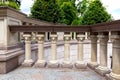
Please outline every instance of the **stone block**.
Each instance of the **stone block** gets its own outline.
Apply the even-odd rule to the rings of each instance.
[[[18,57],[13,57],[15,58],[11,58],[6,61],[0,61],[0,74],[4,74],[9,72],[14,69],[18,67]]]
[[[44,62],[40,62],[42,63],[36,62],[34,66],[36,68],[42,68],[46,67],[46,64],[48,63]]]
[[[73,64],[70,62],[63,62],[61,65],[62,68],[73,68]]]
[[[75,67],[78,69],[86,69],[87,68],[86,64],[82,63],[75,63]]]
[[[59,67],[59,63],[56,61],[52,61],[48,62],[48,67],[51,68],[58,68]]]
[[[101,76],[105,76],[105,74],[109,74],[110,72],[110,70],[108,69],[103,69],[98,67],[94,69],[96,70],[95,71],[101,75]]]
[[[87,63],[87,66],[92,69],[94,70],[94,69],[100,65],[97,64]]]

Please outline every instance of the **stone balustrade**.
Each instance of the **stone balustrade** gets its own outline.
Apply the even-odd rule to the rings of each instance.
[[[59,60],[58,58],[57,60],[57,54],[58,56],[56,49],[57,51],[57,43],[58,35],[55,33],[51,33],[50,36],[51,46],[51,50],[50,54],[51,56],[49,61],[47,62],[44,57],[44,43],[45,33],[38,33],[37,35],[36,33],[36,38],[38,46],[38,54],[37,56],[38,58],[36,62],[33,62],[32,58],[31,57],[31,39],[32,35],[30,34],[23,34],[23,35],[25,42],[25,59],[23,63],[23,66],[32,66],[34,64],[35,67],[46,67],[46,66],[54,68],[62,67],[65,68],[72,68],[74,67],[78,69],[86,69],[87,67],[87,66],[94,70],[103,76],[106,76],[108,80],[110,80],[108,79],[115,80],[113,79],[119,80],[120,76],[120,59],[119,50],[120,44],[119,46],[120,40],[120,38],[117,32],[116,34],[113,33],[111,33],[115,35],[111,35],[110,39],[112,39],[112,43],[113,47],[112,48],[113,52],[112,57],[113,55],[112,62],[113,60],[112,65],[113,65],[112,69],[109,69],[107,63],[108,65],[107,57],[108,53],[107,52],[107,48],[109,36],[108,33],[98,33],[100,34],[95,33],[91,33],[88,37],[91,42],[91,61],[86,64],[83,59],[84,55],[83,50],[84,49],[83,47],[84,43],[83,42],[85,39],[85,33],[77,33],[76,36],[78,48],[77,51],[77,60],[74,64],[70,59],[70,45],[71,37],[70,33],[64,33],[64,37],[63,35],[64,41],[64,58],[62,63],[60,65]],[[97,51],[98,48],[97,44],[101,44],[99,46],[100,54],[98,58]],[[99,41],[99,42],[96,41],[100,40]],[[101,61],[96,61],[99,60]],[[106,75],[107,73],[107,77]],[[101,63],[98,63],[99,62]],[[108,75],[109,74],[111,75]]]
[[[27,66],[42,67],[48,66],[49,67],[56,68],[60,67],[67,68],[73,68],[75,67],[79,69],[85,69],[88,67],[87,66],[94,70],[103,76],[105,76],[107,80],[120,80],[120,30],[120,20],[104,23],[93,25],[79,26],[63,25],[50,23],[42,21],[37,21],[33,19],[28,18],[27,15],[15,10],[7,7],[0,7],[0,35],[1,33],[0,42],[0,73],[6,73],[14,69],[18,66],[19,58],[21,54],[25,54],[24,60],[22,64],[23,66]],[[83,44],[84,46],[84,41],[86,38],[85,33],[86,35],[86,31],[88,34],[87,36],[90,41],[91,47],[91,61],[86,64],[84,61],[84,53],[83,51],[84,49]],[[57,50],[57,42],[61,40],[64,42],[64,55],[62,63],[60,64],[58,59],[57,56],[58,54],[56,50]],[[77,57],[76,62],[71,61],[70,48],[70,41],[71,41],[73,40],[77,41]],[[108,68],[108,51],[108,39],[111,39],[112,47],[112,69]],[[44,57],[44,42],[46,41],[50,41],[51,43],[50,50],[51,50],[49,55],[50,59],[47,61]],[[33,41],[35,42],[33,43],[37,43],[37,49],[36,51],[37,55],[37,60],[33,60],[32,57],[32,50],[31,45]],[[20,36],[21,32],[24,40],[25,46],[25,51],[20,45]],[[57,32],[62,32],[62,36],[60,33]],[[110,35],[107,33],[111,32],[111,34]],[[34,32],[38,32],[36,33],[34,35]],[[97,51],[100,50],[100,52]],[[98,46],[99,43],[99,48]]]

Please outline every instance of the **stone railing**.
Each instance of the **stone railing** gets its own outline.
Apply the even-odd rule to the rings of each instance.
[[[64,59],[60,67],[71,68],[73,67],[73,65],[77,68],[81,69],[85,69],[86,68],[86,64],[84,63],[83,58],[83,42],[85,38],[85,32],[89,32],[88,37],[91,41],[91,63],[90,61],[87,65],[89,65],[87,66],[93,69],[97,72],[104,76],[109,80],[119,80],[120,78],[120,53],[119,55],[120,47],[120,26],[120,21],[113,21],[113,22],[98,24],[90,26],[62,26],[58,25],[42,26],[27,26],[13,25],[9,26],[11,32],[24,32],[23,36],[25,41],[25,59],[23,63],[24,66],[32,66],[34,62],[33,61],[31,58],[31,39],[32,35],[31,32],[37,32],[36,36],[38,47],[38,59],[36,63],[35,64],[36,67],[44,67],[46,64],[46,60],[42,57],[44,56],[43,50],[43,46],[45,34],[45,32],[51,32],[50,36],[51,44],[51,58],[49,62],[47,64],[50,67],[59,67],[59,62],[57,59],[57,54],[56,50],[57,46],[56,45],[58,37],[59,37],[56,32],[64,32],[63,41],[64,39]],[[78,46],[78,52],[77,61],[74,63],[76,64],[72,64],[70,60],[70,43],[71,37],[70,32],[74,32],[78,33],[76,34]],[[108,40],[111,39],[112,43],[112,71],[109,70],[107,63],[108,63],[107,58],[108,53],[107,52],[108,49],[107,48]],[[99,38],[100,48],[100,55],[99,59],[100,64],[98,64],[97,53],[97,42]],[[112,34],[109,34],[110,33]]]
[[[51,58],[49,62],[47,63],[49,67],[57,67],[60,65],[58,60],[56,56],[57,56],[56,50],[57,46],[56,44],[58,39],[61,37],[64,41],[64,49],[65,47],[64,54],[64,61],[63,61],[61,66],[63,67],[67,67],[72,68],[74,64],[71,64],[70,59],[70,48],[71,33],[75,33],[73,35],[77,37],[78,53],[77,60],[75,63],[75,67],[78,68],[86,68],[86,65],[83,60],[83,42],[85,38],[85,32],[89,33],[88,34],[88,37],[91,41],[91,62],[87,64],[89,67],[93,69],[99,73],[104,76],[104,75],[108,73],[109,74],[105,76],[109,79],[107,80],[120,80],[120,52],[119,54],[120,48],[120,20],[114,21],[107,23],[98,24],[89,26],[72,26],[68,25],[64,26],[65,25],[59,25],[42,21],[40,21],[33,19],[30,18],[26,15],[20,12],[8,7],[0,7],[0,73],[6,73],[14,69],[18,66],[19,56],[22,54],[24,54],[24,50],[22,48],[20,44],[20,37],[21,33],[25,41],[25,59],[23,63],[24,66],[32,66],[34,62],[33,61],[31,57],[31,42],[33,41],[32,38],[33,37],[37,40],[38,48],[38,55],[37,53],[38,58],[36,63],[35,64],[36,67],[42,67],[46,65],[46,60],[42,57],[44,56],[43,52],[43,48],[44,38],[46,38],[46,35],[50,35],[49,37],[51,41]],[[108,48],[107,46],[109,38],[112,42],[112,70],[111,72],[108,68],[107,62],[108,63],[107,59],[108,51],[107,53]],[[99,38],[100,48],[100,55],[99,59],[98,59],[97,54],[98,56],[97,49],[97,42]],[[62,36],[58,35],[58,32],[63,32]],[[100,64],[98,64],[98,61],[96,60],[100,60]],[[38,33],[34,34],[32,33],[36,32]],[[49,32],[49,34],[46,34],[46,32]],[[25,26],[22,25],[27,25]]]

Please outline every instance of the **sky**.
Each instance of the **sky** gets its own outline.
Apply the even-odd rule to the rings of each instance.
[[[110,13],[112,15],[115,20],[116,20],[120,19],[120,0],[101,0],[103,4],[103,6],[105,6],[109,14]],[[21,4],[21,8],[20,8],[22,12],[29,15],[30,13],[30,8],[32,7],[33,3],[34,0],[22,0]]]

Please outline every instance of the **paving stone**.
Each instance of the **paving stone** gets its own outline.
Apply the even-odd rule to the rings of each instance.
[[[59,69],[44,68],[24,68],[22,67],[21,69],[21,67],[9,73],[5,74],[0,74],[0,80],[102,80],[102,77],[97,74],[93,71],[88,69],[89,70],[79,70],[75,69],[77,70],[71,69],[64,69],[60,68],[62,69],[57,68]]]

